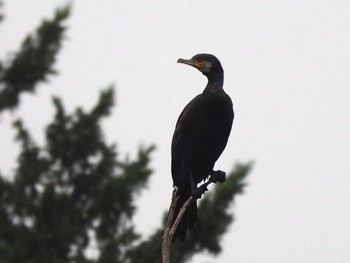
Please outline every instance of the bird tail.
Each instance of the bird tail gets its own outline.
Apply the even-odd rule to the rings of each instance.
[[[186,238],[187,229],[193,227],[197,220],[197,204],[195,200],[193,200],[185,212],[175,232],[173,237],[173,241],[174,241],[178,238],[180,238],[181,242],[185,242]],[[179,188],[178,197],[179,197],[175,208],[173,222],[175,221],[179,213],[181,208],[191,195],[191,191],[189,190],[184,191],[180,189]]]

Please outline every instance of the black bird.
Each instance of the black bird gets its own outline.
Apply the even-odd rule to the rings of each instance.
[[[210,176],[213,172],[214,165],[226,146],[233,122],[234,115],[232,102],[230,98],[223,89],[224,73],[220,62],[214,55],[208,54],[199,54],[189,59],[178,59],[178,63],[186,64],[195,67],[207,77],[208,82],[203,92],[190,101],[183,110],[178,119],[172,141],[172,145],[171,149],[172,159],[171,167],[174,186],[178,187],[178,194],[179,198],[175,210],[174,221],[181,207],[191,195],[195,195],[197,188],[197,184]],[[178,236],[181,241],[185,241],[187,229],[192,227],[196,221],[197,217],[197,206],[196,201],[193,201],[182,218],[174,235],[174,241]]]

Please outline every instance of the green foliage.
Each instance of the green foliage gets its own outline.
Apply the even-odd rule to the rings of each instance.
[[[171,253],[171,262],[188,262],[195,254],[206,251],[214,255],[221,253],[221,246],[220,242],[222,237],[226,232],[233,220],[233,214],[230,210],[232,202],[237,195],[242,193],[245,186],[245,180],[252,167],[252,163],[246,164],[237,164],[233,170],[229,174],[225,183],[215,185],[214,189],[210,189],[205,195],[200,202],[198,210],[198,221],[193,229],[189,232],[185,243],[173,243]],[[147,240],[141,243],[133,252],[131,256],[131,260],[126,262],[141,263],[145,263],[150,262],[161,263],[161,244],[160,240],[163,233],[164,226],[158,230]]]
[[[41,81],[46,81],[48,76],[55,73],[53,67],[57,54],[60,49],[65,30],[64,22],[70,14],[70,7],[66,6],[57,10],[52,20],[44,20],[35,33],[27,36],[23,42],[20,51],[15,54],[2,68],[0,78],[0,112],[6,109],[13,109],[19,104],[19,97],[22,92],[33,92],[37,84]]]
[[[13,248],[17,252],[11,255],[11,262],[68,262],[79,262],[83,259],[88,260],[84,254],[93,235],[101,250],[101,258],[98,262],[123,262],[123,257],[129,246],[138,236],[134,231],[130,221],[135,212],[134,193],[139,192],[146,184],[152,171],[149,167],[150,155],[154,148],[153,146],[140,148],[135,160],[119,160],[114,145],[106,145],[99,124],[103,117],[107,115],[112,105],[113,89],[110,88],[102,92],[99,100],[93,110],[87,113],[78,108],[74,114],[66,114],[60,99],[53,99],[56,110],[55,118],[46,131],[47,147],[43,148],[38,147],[21,121],[16,121],[14,126],[17,131],[17,140],[21,145],[22,150],[18,159],[18,165],[13,182],[3,180],[0,185],[3,196],[7,198],[7,202],[3,204],[8,219],[13,219],[6,222],[9,228],[0,230],[5,232],[10,230],[7,235],[2,235],[2,244]]]
[[[1,11],[0,13],[0,23],[4,18],[4,17]],[[0,1],[0,11],[2,9],[3,3],[4,2]]]
[[[110,88],[101,93],[100,99],[91,112],[85,114],[80,108],[73,114],[69,115],[65,113],[63,105],[59,99],[54,99],[56,110],[54,121],[47,127],[47,148],[38,148],[28,131],[24,128],[21,121],[17,121],[13,124],[17,131],[17,140],[21,145],[22,151],[18,159],[18,165],[13,182],[7,181],[2,178],[0,184],[2,196],[2,211],[6,215],[1,219],[7,219],[0,231],[2,237],[0,251],[2,247],[8,247],[17,252],[10,255],[10,262],[56,262],[88,260],[83,254],[93,236],[100,245],[101,257],[97,262],[124,262],[125,254],[134,240],[138,237],[130,221],[135,211],[134,197],[136,193],[143,189],[152,171],[149,167],[150,155],[154,148],[153,146],[140,148],[135,160],[118,160],[114,145],[105,145],[99,123],[102,117],[108,113],[112,103],[113,89]]]
[[[55,113],[53,119],[47,126],[45,131],[46,139],[43,147],[37,144],[21,119],[14,121],[13,126],[20,149],[14,174],[10,176],[0,175],[0,263],[39,263],[43,262],[64,263],[124,263],[161,262],[161,239],[163,228],[162,226],[144,241],[136,231],[132,221],[137,207],[136,198],[145,187],[152,173],[150,162],[154,146],[139,147],[137,154],[134,158],[121,158],[115,144],[106,143],[100,123],[110,115],[114,102],[114,88],[111,86],[102,91],[94,107],[88,111],[78,108],[73,113],[67,113],[61,99],[57,97],[53,98]],[[70,14],[70,6],[58,9],[51,20],[44,20],[35,33],[28,36],[15,56],[2,67],[0,61],[0,112],[18,106],[20,93],[27,91],[34,92],[39,82],[44,81],[55,72],[53,68],[65,31],[64,23]],[[221,252],[220,240],[233,220],[230,206],[236,195],[242,192],[245,178],[249,172],[251,164],[238,165],[229,175],[226,183],[214,187],[200,203],[198,223],[190,234],[185,244],[175,244],[172,253],[174,263],[186,262],[197,253],[206,251],[215,255]]]

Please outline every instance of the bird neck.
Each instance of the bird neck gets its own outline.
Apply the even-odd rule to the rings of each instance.
[[[208,83],[204,91],[204,92],[208,92],[213,93],[219,92],[223,90],[223,82],[224,82],[223,78],[218,78],[220,79],[208,79]]]

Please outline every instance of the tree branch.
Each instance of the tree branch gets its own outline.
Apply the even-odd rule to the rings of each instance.
[[[174,215],[176,204],[178,200],[177,192],[178,188],[176,187],[175,186],[172,195],[172,197],[170,206],[167,219],[165,226],[165,230],[162,239],[163,237],[162,248],[162,262],[165,263],[170,263],[170,250],[171,242],[174,232],[171,235],[170,231],[172,227],[172,223]],[[179,213],[178,218],[180,215]]]
[[[178,188],[175,186],[172,194],[172,198],[167,219],[163,236],[162,249],[162,263],[170,263],[171,241],[172,243],[173,236],[176,230],[188,207],[194,199],[199,199],[207,190],[208,185],[212,183],[216,183],[218,182],[222,183],[226,181],[226,173],[219,170],[220,171],[213,171],[208,181],[204,183],[199,187],[197,188],[197,192],[193,195],[189,197],[181,208],[174,222],[173,219],[176,205],[178,198],[177,194]]]
[[[178,200],[177,192],[178,188],[176,186],[173,191],[171,203],[167,220],[164,233],[163,235],[162,252],[162,262],[165,263],[170,263],[170,257],[171,243],[175,232],[183,216],[191,202],[192,202],[193,198],[194,197],[190,196],[181,208],[178,215],[175,220],[173,224],[172,225],[176,204]]]

